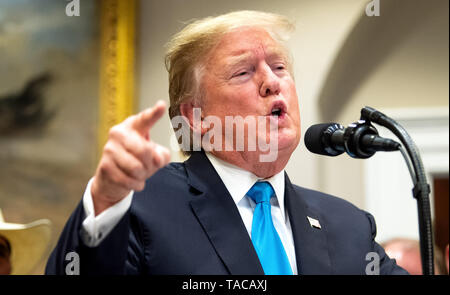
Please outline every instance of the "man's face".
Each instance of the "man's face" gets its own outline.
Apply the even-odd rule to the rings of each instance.
[[[212,115],[220,117],[223,125],[225,116],[240,116],[244,118],[248,116],[259,117],[264,116],[268,123],[271,117],[276,122],[278,147],[279,153],[291,154],[298,144],[300,137],[300,118],[297,94],[294,81],[288,69],[288,60],[279,44],[263,29],[244,27],[232,31],[224,35],[217,45],[208,56],[203,81],[203,88],[205,92],[201,115],[207,116]],[[259,129],[256,137],[268,140],[270,136],[270,129],[266,127],[262,135]]]

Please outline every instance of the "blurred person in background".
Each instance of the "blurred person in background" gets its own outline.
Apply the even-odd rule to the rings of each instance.
[[[449,244],[447,244],[445,252],[445,256],[446,256],[445,258],[446,262],[445,260],[446,264],[447,274],[449,274]]]
[[[26,275],[31,273],[37,265],[44,257],[48,250],[51,234],[51,224],[49,220],[45,219],[37,220],[27,224],[7,223],[3,218],[2,212],[0,208],[0,275]]]
[[[9,275],[11,272],[11,260],[10,262],[11,247],[9,242],[5,237],[1,236],[0,236],[0,275]]]
[[[398,265],[405,269],[412,275],[423,275],[421,259],[420,244],[418,240],[405,238],[395,238],[385,242],[381,244],[384,249],[386,253],[391,259],[395,259]],[[444,258],[440,249],[436,246],[434,246],[434,254],[435,274],[438,275],[448,274],[448,265],[447,270],[445,265]],[[447,266],[448,264],[448,255],[447,257]],[[447,254],[448,252],[448,246],[447,248]]]

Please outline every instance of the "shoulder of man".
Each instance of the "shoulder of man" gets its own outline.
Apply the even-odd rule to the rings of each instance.
[[[307,212],[315,215],[319,220],[322,229],[326,234],[327,242],[330,248],[330,256],[334,266],[334,272],[337,274],[362,274],[367,273],[367,266],[372,256],[366,255],[376,255],[379,260],[379,274],[406,274],[408,273],[396,265],[395,260],[390,259],[386,254],[383,249],[375,240],[377,231],[374,217],[369,213],[360,209],[348,201],[341,198],[317,191],[293,185],[296,196],[301,198],[304,202],[307,208]]]
[[[300,196],[307,206],[313,209],[319,209],[323,210],[328,209],[334,209],[347,210],[352,211],[357,214],[366,213],[356,206],[350,202],[340,197],[318,191],[316,190],[310,189],[293,184],[294,190],[299,198]]]
[[[140,195],[151,195],[156,198],[158,195],[162,195],[165,197],[169,197],[174,194],[178,194],[183,191],[188,192],[189,188],[188,178],[184,163],[173,162],[160,169],[148,179],[147,178],[145,189],[140,192],[136,192],[135,195],[139,198]]]

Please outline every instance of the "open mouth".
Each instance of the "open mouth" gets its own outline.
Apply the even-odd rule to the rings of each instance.
[[[286,106],[284,102],[282,101],[275,101],[272,105],[270,114],[268,115],[278,118],[280,118],[284,116],[286,112]]]
[[[281,116],[282,112],[283,111],[279,108],[276,108],[272,110],[271,115],[274,116],[278,117]]]

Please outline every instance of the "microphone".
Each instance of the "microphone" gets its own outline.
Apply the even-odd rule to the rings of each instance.
[[[313,125],[306,130],[304,142],[308,150],[313,153],[329,156],[336,156],[345,152],[352,157],[365,159],[370,157],[378,151],[398,151],[401,145],[396,141],[378,136],[378,131],[368,121],[361,120],[351,124],[347,128],[337,123],[325,123]]]

